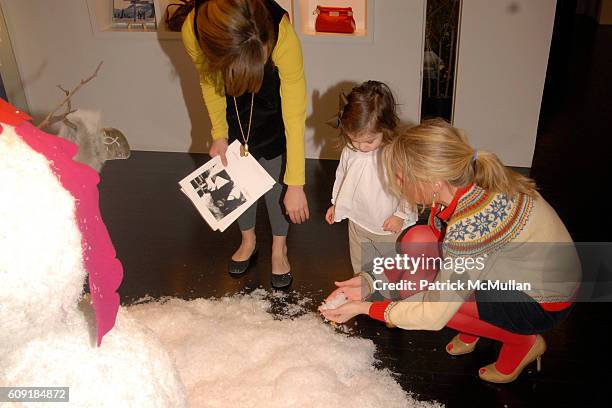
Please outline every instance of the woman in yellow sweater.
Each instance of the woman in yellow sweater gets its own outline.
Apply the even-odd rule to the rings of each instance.
[[[225,153],[229,143],[238,140],[242,145],[241,154],[252,154],[278,183],[265,196],[273,236],[272,253],[272,285],[277,288],[289,286],[292,279],[287,253],[286,240],[289,226],[285,214],[294,223],[302,223],[309,218],[308,204],[303,188],[305,181],[304,139],[306,100],[306,87],[300,43],[285,11],[274,0],[196,0],[194,10],[190,13],[182,27],[182,36],[185,48],[192,59],[199,74],[203,97],[212,125],[213,142],[209,152],[212,157],[221,156],[222,162],[226,164]],[[236,276],[242,275],[254,261],[257,253],[255,229],[256,203],[238,219],[242,235],[242,243],[229,262],[229,274]],[[285,211],[281,207],[282,186],[280,180],[284,155],[286,160],[284,179],[287,188],[282,201]]]

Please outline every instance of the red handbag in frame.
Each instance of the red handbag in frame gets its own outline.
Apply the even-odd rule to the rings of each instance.
[[[354,33],[356,28],[356,24],[354,20],[352,7],[337,7],[319,6],[319,4],[314,12],[317,16],[315,22],[315,30],[318,32],[343,33],[350,34]]]

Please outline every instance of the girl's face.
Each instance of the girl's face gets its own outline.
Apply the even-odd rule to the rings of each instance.
[[[383,132],[377,133],[366,133],[358,135],[353,135],[349,134],[348,136],[351,141],[351,145],[356,149],[362,152],[370,152],[375,150],[379,148],[382,143],[383,137]]]

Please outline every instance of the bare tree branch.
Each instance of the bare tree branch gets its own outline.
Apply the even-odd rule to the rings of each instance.
[[[50,124],[50,121],[56,111],[66,104],[67,104],[67,112],[64,117],[70,113],[71,109],[71,99],[78,90],[84,85],[96,77],[104,61],[101,61],[98,65],[94,73],[88,78],[81,81],[73,90],[69,92],[61,87],[61,85],[58,85],[58,88],[62,90],[66,95],[63,101],[54,108],[47,116],[38,126],[39,129],[42,129]]]
[[[73,129],[74,130],[76,130],[76,125],[75,125],[67,119],[67,116],[77,111],[77,109],[73,109],[73,110],[68,111],[61,115],[53,116],[49,118],[47,126],[51,126],[55,124],[55,123],[62,122]]]

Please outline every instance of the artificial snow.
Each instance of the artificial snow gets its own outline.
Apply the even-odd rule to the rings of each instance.
[[[329,310],[336,309],[344,304],[348,302],[348,298],[343,294],[339,293],[327,301],[324,301],[321,307],[322,310]]]
[[[439,407],[437,404],[417,401],[403,390],[389,371],[376,368],[375,347],[372,341],[339,333],[313,312],[292,318],[270,313],[271,301],[266,299],[264,290],[250,294],[214,299],[199,299],[188,301],[173,298],[129,307],[126,313],[151,329],[174,358],[187,392],[189,405],[193,407],[365,407]]]
[[[93,309],[89,303],[82,301],[80,305],[81,312],[79,317],[67,323],[63,329],[56,329],[37,339],[32,340],[2,356],[2,367],[0,371],[0,384],[18,386],[46,386],[69,387],[69,404],[48,403],[44,404],[34,402],[17,406],[29,406],[33,408],[63,406],[97,408],[140,407],[155,408],[179,408],[188,406],[184,387],[171,356],[153,333],[125,314],[124,310],[120,309],[115,326],[105,337],[102,347],[96,347],[96,327]]]
[[[82,264],[81,245],[81,235],[74,216],[74,199],[62,186],[50,169],[46,158],[33,150],[16,134],[14,127],[3,124],[0,141],[0,321],[3,328],[0,332],[0,355],[27,341],[40,336],[63,325],[75,317],[77,303],[82,293],[86,274]]]
[[[52,171],[46,158],[29,147],[16,132],[14,127],[2,123],[0,130],[0,386],[21,386],[69,387],[70,407],[161,407],[186,407],[186,394],[172,358],[153,333],[129,317],[119,314],[116,327],[106,336],[103,348],[96,347],[96,326],[92,306],[81,298],[86,274],[83,266],[81,235],[76,223],[74,198],[60,183]],[[10,403],[10,406],[53,407],[67,404],[30,402],[26,403]]]

